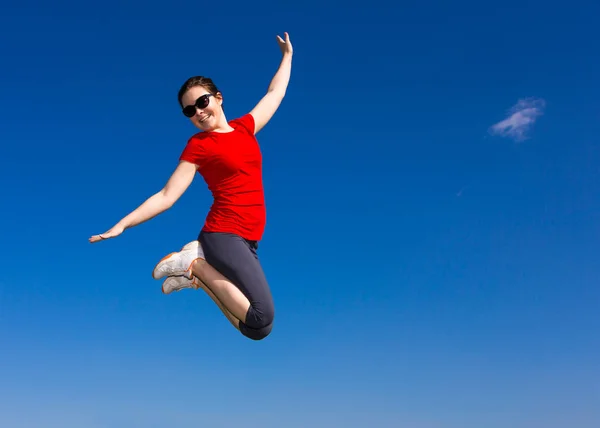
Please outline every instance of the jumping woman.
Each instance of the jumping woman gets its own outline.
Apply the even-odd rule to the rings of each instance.
[[[88,240],[92,243],[116,237],[125,230],[143,223],[169,209],[189,187],[197,173],[202,176],[213,196],[214,201],[196,240],[187,244],[178,252],[171,253],[158,262],[153,271],[153,279],[165,278],[161,289],[165,294],[186,289],[203,289],[219,307],[231,323],[245,336],[254,340],[264,339],[271,331],[274,318],[274,304],[270,289],[257,255],[257,249],[265,228],[266,216],[262,175],[262,155],[255,135],[267,124],[277,110],[285,95],[290,78],[293,51],[288,32],[283,39],[277,35],[277,41],[282,53],[282,59],[265,95],[250,112],[236,119],[228,121],[222,108],[223,96],[210,78],[200,76],[192,77],[183,84],[177,97],[184,114],[200,131],[189,139],[179,159],[178,165],[163,189],[149,198],[104,234],[94,235]]]

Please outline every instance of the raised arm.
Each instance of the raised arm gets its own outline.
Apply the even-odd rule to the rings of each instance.
[[[149,198],[135,210],[122,219],[114,226],[104,234],[94,235],[88,239],[92,243],[106,239],[113,238],[119,235],[126,229],[136,226],[153,218],[170,208],[181,196],[185,192],[192,182],[196,172],[196,166],[192,163],[184,161],[180,162],[163,189],[158,192]]]
[[[293,50],[287,31],[285,34],[285,40],[277,35],[277,40],[282,53],[282,58],[278,69],[269,86],[266,94],[250,112],[254,119],[255,125],[255,134],[259,132],[269,121],[273,116],[277,110],[286,93],[287,87],[290,79]]]

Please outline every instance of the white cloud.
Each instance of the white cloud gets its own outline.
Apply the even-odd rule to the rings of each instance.
[[[528,132],[532,127],[537,119],[543,114],[546,102],[542,99],[534,98],[526,98],[518,101],[518,103],[509,110],[507,118],[491,126],[489,130],[490,134],[511,138],[517,141],[525,141],[528,137]]]

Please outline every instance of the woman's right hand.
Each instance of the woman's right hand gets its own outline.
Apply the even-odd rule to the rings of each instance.
[[[124,227],[118,224],[114,226],[111,229],[104,233],[103,234],[95,235],[89,238],[89,243],[93,243],[108,239],[113,238],[119,235],[124,232]]]

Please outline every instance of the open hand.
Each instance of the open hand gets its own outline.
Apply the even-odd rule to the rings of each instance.
[[[277,37],[277,41],[283,55],[292,55],[293,51],[293,49],[292,45],[290,41],[289,35],[286,31],[284,34],[286,40],[282,39],[278,34]]]
[[[124,231],[124,227],[119,225],[116,225],[108,231],[102,234],[96,235],[93,236],[89,238],[89,242],[92,243],[108,239],[113,238],[119,235]]]

